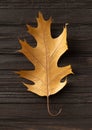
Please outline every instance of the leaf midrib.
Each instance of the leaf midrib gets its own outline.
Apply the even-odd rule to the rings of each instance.
[[[49,95],[49,55],[48,48],[46,42],[46,37],[45,32],[46,28],[42,28],[43,32],[43,40],[45,47],[46,61],[46,69],[45,67],[46,71],[46,82],[47,94],[47,98]]]

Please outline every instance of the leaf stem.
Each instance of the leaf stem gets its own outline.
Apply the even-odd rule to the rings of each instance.
[[[61,107],[57,113],[52,113],[50,109],[50,108],[49,95],[48,97],[47,95],[47,108],[49,115],[53,116],[57,116],[61,113],[62,109]]]

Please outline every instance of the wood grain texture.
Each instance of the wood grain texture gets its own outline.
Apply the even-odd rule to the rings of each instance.
[[[92,130],[92,0],[48,0],[0,0],[0,130],[60,130]],[[35,19],[39,10],[43,13],[46,19],[52,16],[53,20],[52,29],[52,36],[57,37],[61,32],[65,23],[67,22],[69,23],[68,30],[68,39],[69,51],[62,56],[59,60],[58,65],[63,66],[69,64],[71,64],[75,74],[68,77],[68,83],[63,90],[58,93],[50,98],[51,106],[51,110],[56,111],[61,105],[63,110],[60,116],[54,118],[49,116],[47,112],[46,105],[46,98],[41,98],[34,94],[27,91],[25,86],[21,83],[24,81],[29,82],[25,80],[18,77],[13,71],[25,69],[32,69],[35,67],[21,54],[15,51],[21,48],[18,42],[18,38],[24,39],[25,37],[32,47],[36,45],[35,41],[27,32],[25,24],[30,24],[36,27],[36,21]]]

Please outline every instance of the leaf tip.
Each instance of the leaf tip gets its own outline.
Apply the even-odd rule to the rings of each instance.
[[[69,24],[70,23],[65,23],[65,26],[68,26]]]
[[[38,17],[41,18],[44,16],[42,14],[40,10],[38,13]]]
[[[72,70],[71,68],[71,74],[75,75],[73,74],[75,74]]]
[[[19,75],[20,74],[19,71],[13,71],[14,73]]]
[[[30,88],[27,86],[29,85],[24,82],[21,83],[27,88],[27,91],[30,91]]]
[[[19,50],[18,51],[18,52],[22,52],[22,50],[26,42],[25,38],[24,40],[19,39],[19,42],[22,48]]]
[[[28,24],[26,24],[27,30],[28,33],[29,31],[31,26]]]
[[[21,76],[19,71],[18,71],[12,71],[19,76],[20,78]]]
[[[26,24],[26,27],[29,28],[31,26],[28,24]]]
[[[23,41],[24,40],[18,39],[19,43],[22,43]]]

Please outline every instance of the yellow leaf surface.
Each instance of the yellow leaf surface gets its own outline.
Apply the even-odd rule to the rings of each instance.
[[[20,76],[21,77],[25,78],[25,79],[33,81],[34,83],[33,85],[24,83],[24,84],[28,89],[30,91],[40,96],[45,96],[49,97],[49,96],[54,94],[61,90],[66,84],[67,83],[67,79],[66,78],[64,82],[60,82],[60,80],[67,76],[68,74],[72,73],[71,65],[70,65],[63,67],[58,67],[57,63],[61,55],[68,49],[67,42],[67,26],[64,27],[63,31],[60,36],[56,38],[52,38],[51,33],[51,24],[52,22],[51,17],[49,20],[45,20],[43,17],[43,16],[39,11],[39,15],[37,19],[38,26],[36,27],[32,27],[29,25],[27,25],[28,31],[36,40],[37,42],[37,46],[35,47],[34,48],[29,45],[26,40],[22,41],[23,40],[19,40],[20,43],[22,47],[19,51],[25,55],[28,60],[34,64],[35,68],[34,70],[22,70],[17,72]],[[49,102],[48,100],[47,98],[47,102]]]

